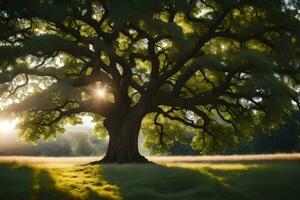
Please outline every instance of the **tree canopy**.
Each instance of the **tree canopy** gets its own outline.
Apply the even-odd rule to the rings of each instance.
[[[106,159],[112,162],[122,162],[133,161],[140,158],[137,148],[137,136],[140,130],[147,136],[146,144],[155,151],[170,147],[174,141],[186,142],[186,133],[193,134],[192,145],[194,149],[206,152],[210,150],[236,144],[242,139],[251,137],[254,128],[260,128],[266,131],[278,126],[284,115],[300,105],[298,84],[300,80],[299,49],[300,40],[299,1],[266,0],[114,0],[0,0],[0,81],[2,113],[8,113],[19,117],[22,136],[28,140],[48,139],[63,131],[66,123],[76,124],[82,122],[80,115],[90,114],[96,123],[95,132],[104,135],[103,130],[107,130],[110,140]]]

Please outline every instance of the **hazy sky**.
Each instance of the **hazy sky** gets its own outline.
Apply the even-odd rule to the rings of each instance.
[[[9,137],[9,135],[14,135],[19,132],[16,130],[17,120],[8,120],[2,119],[4,120],[0,120],[0,135],[2,136],[6,135],[5,136]],[[66,125],[66,131],[81,132],[79,131],[87,132],[91,132],[93,127],[93,125],[91,117],[83,117],[83,124],[74,126]]]

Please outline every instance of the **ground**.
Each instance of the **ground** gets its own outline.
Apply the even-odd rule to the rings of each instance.
[[[0,157],[0,200],[86,200],[91,199],[96,200],[101,199],[108,200],[112,199],[135,200],[182,200],[258,200],[299,200],[300,194],[300,154],[293,154],[285,155],[279,154],[274,156],[265,155],[259,156],[243,156],[193,157],[152,157],[151,160],[157,163],[157,165],[134,164],[112,165],[84,165],[99,158],[92,157],[80,158],[58,158],[36,157]]]

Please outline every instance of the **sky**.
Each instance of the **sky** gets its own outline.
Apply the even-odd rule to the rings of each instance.
[[[4,135],[8,137],[11,135],[14,135],[20,131],[16,128],[18,121],[17,119],[13,120],[2,119],[1,121],[0,119],[0,136],[4,136]],[[87,131],[91,132],[92,128],[93,128],[94,124],[91,117],[86,116],[84,117],[83,118],[83,124],[78,125],[74,126],[66,125],[66,131],[72,131],[74,132],[79,131]],[[3,140],[3,137],[2,138]]]

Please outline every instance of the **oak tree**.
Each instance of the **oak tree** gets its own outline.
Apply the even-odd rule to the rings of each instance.
[[[299,103],[299,94],[300,68],[299,63],[300,43],[299,2],[294,0],[289,1],[277,0],[85,0],[0,0],[0,78],[2,114],[8,114],[18,118],[22,137],[31,141],[51,138],[64,131],[66,123],[73,124],[83,123],[81,116],[88,115],[92,116],[95,123],[95,131],[102,135],[105,129],[110,138],[107,153],[101,162],[148,162],[138,151],[138,138],[140,131],[146,135],[146,144],[154,150],[160,150],[170,147],[174,141],[185,142],[192,135],[191,145],[197,150],[207,152],[211,149],[221,149],[229,145],[235,145],[241,140],[251,137],[254,128],[260,128],[266,131],[275,127],[280,123],[283,115],[292,111]]]

